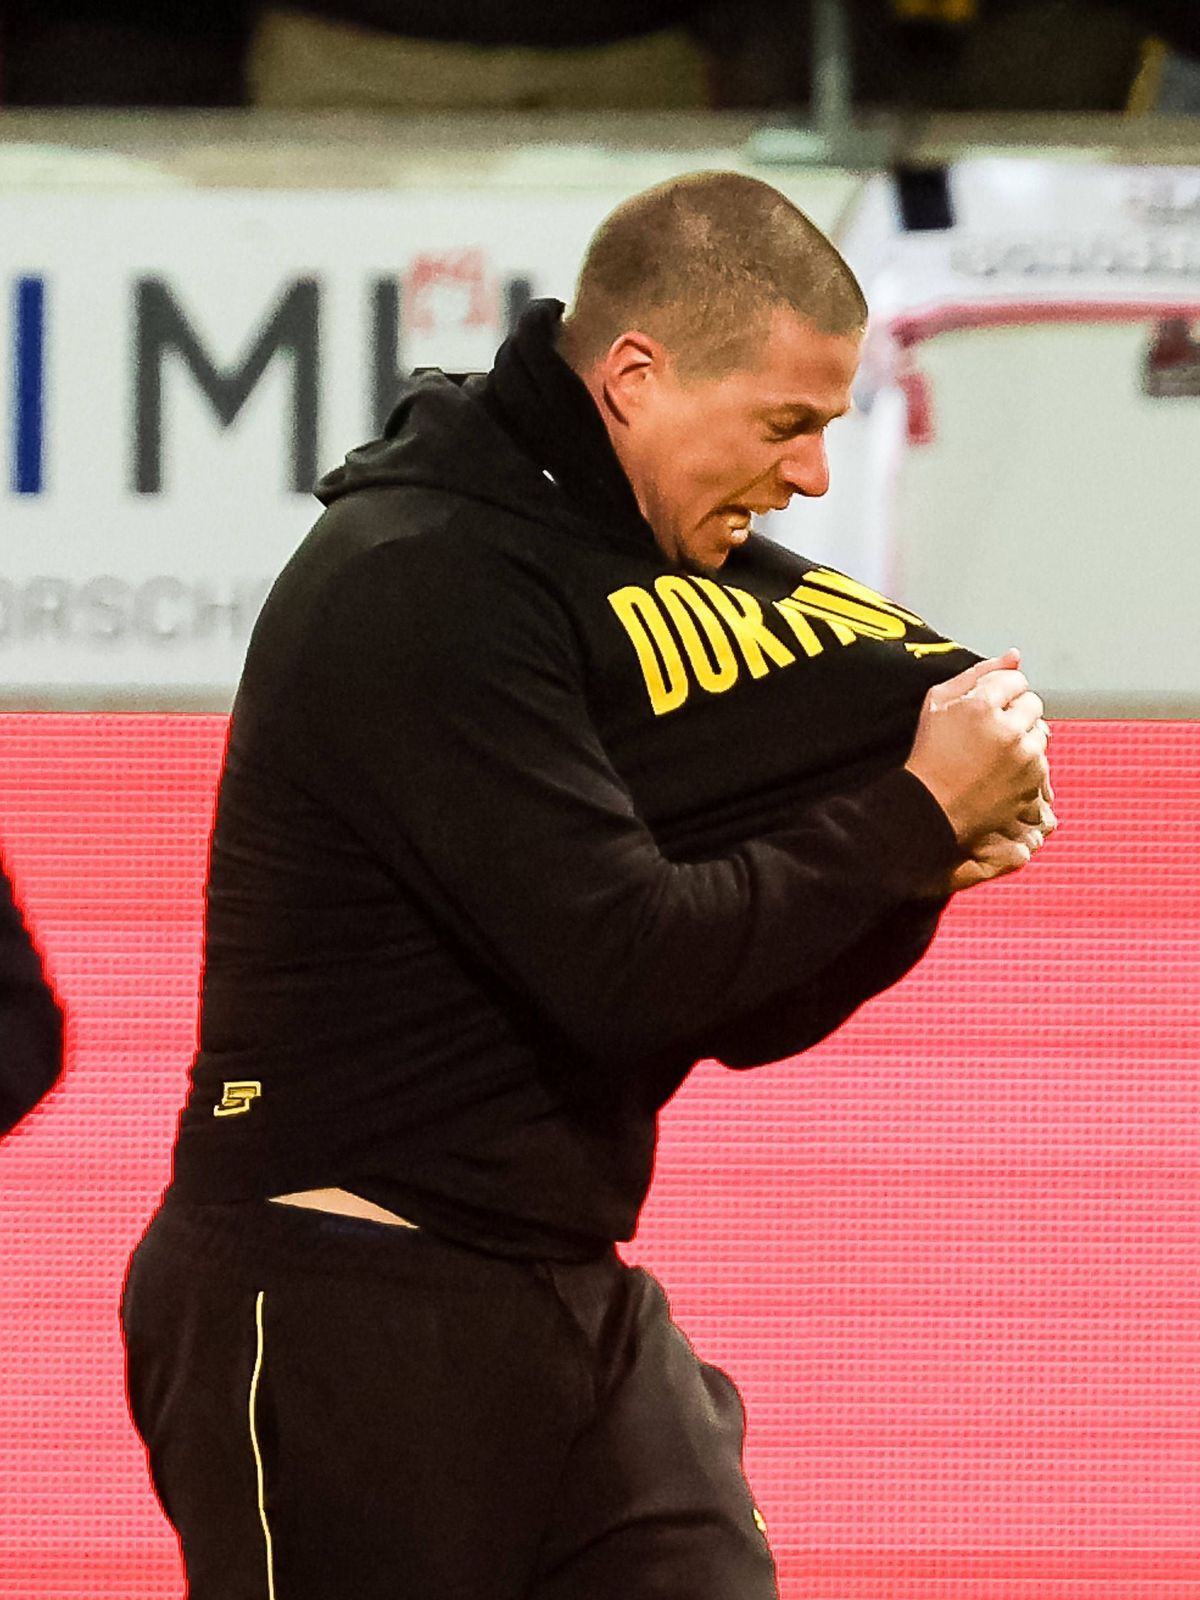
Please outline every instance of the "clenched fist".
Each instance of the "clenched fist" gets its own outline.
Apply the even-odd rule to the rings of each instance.
[[[1043,719],[1044,706],[1019,668],[1019,653],[1015,650],[976,665],[928,691],[906,767],[927,787],[944,810],[965,852],[973,856],[977,845],[993,835],[1020,844],[1033,825],[1027,820],[1031,807],[1051,794],[1046,756],[1048,730]]]

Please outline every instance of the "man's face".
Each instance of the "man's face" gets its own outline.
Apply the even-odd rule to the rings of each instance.
[[[664,555],[678,567],[708,571],[721,567],[731,550],[748,539],[751,515],[785,507],[792,495],[823,496],[829,483],[824,427],[847,410],[862,345],[860,335],[826,335],[793,313],[776,308],[761,350],[749,365],[724,377],[681,380],[668,351],[638,334],[624,336],[631,346],[621,361],[621,340],[610,350],[608,394],[615,414],[610,429],[617,452]]]

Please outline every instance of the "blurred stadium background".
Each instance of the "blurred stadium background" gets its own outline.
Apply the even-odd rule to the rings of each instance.
[[[310,480],[376,429],[398,375],[411,366],[482,367],[531,295],[568,296],[585,239],[615,202],[658,178],[699,167],[736,167],[776,182],[832,234],[864,280],[874,319],[853,415],[831,431],[831,494],[767,522],[769,534],[884,589],[983,651],[1018,643],[1053,715],[1061,832],[1030,872],[960,900],[921,969],[804,1060],[745,1076],[702,1067],[666,1114],[657,1186],[632,1254],[658,1271],[698,1349],[736,1374],[749,1406],[748,1466],[778,1554],[784,1600],[1200,1600],[1200,628],[1200,120],[1200,16],[1191,5],[1050,0],[714,0],[709,5],[351,0],[283,7],[217,2],[177,16],[151,4],[0,1],[0,842],[69,1013],[70,1055],[61,1087],[0,1149],[0,1592],[4,1600],[169,1600],[183,1584],[124,1406],[115,1306],[125,1259],[161,1188],[192,1043],[205,851],[227,706],[265,587],[313,520]]]

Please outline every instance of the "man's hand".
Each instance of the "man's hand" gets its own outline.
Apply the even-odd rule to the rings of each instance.
[[[929,897],[942,898],[1019,870],[1027,864],[1057,826],[1057,819],[1044,792],[1021,813],[1016,823],[1007,830],[987,834],[975,844],[971,858],[952,870],[943,880],[929,887]]]
[[[1033,826],[1022,817],[1035,802],[1051,795],[1046,754],[1049,731],[1043,719],[1043,704],[1019,669],[1019,652],[1012,649],[1000,657],[985,661],[928,691],[906,767],[925,784],[946,813],[962,846],[973,858],[983,841],[999,834],[1008,844],[990,846],[993,857],[1020,864],[1006,845],[1029,845],[1020,832]]]

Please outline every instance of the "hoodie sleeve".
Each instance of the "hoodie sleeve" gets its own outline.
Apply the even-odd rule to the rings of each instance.
[[[626,1066],[678,1048],[811,981],[877,923],[959,858],[949,821],[921,782],[901,767],[860,788],[798,811],[791,826],[704,863],[678,864],[664,858],[604,752],[587,707],[579,649],[569,618],[537,581],[485,547],[465,544],[452,593],[446,591],[448,529],[437,540],[417,538],[377,547],[351,564],[328,592],[319,640],[309,653],[299,689],[309,720],[311,774],[337,771],[338,802],[442,924],[592,1056]]]
[[[8,1131],[54,1086],[62,1066],[62,1015],[44,976],[41,961],[16,904],[9,879],[0,860],[0,1133]]]
[[[867,1001],[901,980],[919,962],[932,943],[946,900],[913,901],[895,909],[808,980],[765,1004],[722,1025],[696,1045],[696,1055],[715,1059],[725,1066],[739,1070],[777,1062],[807,1051],[834,1032]]]

